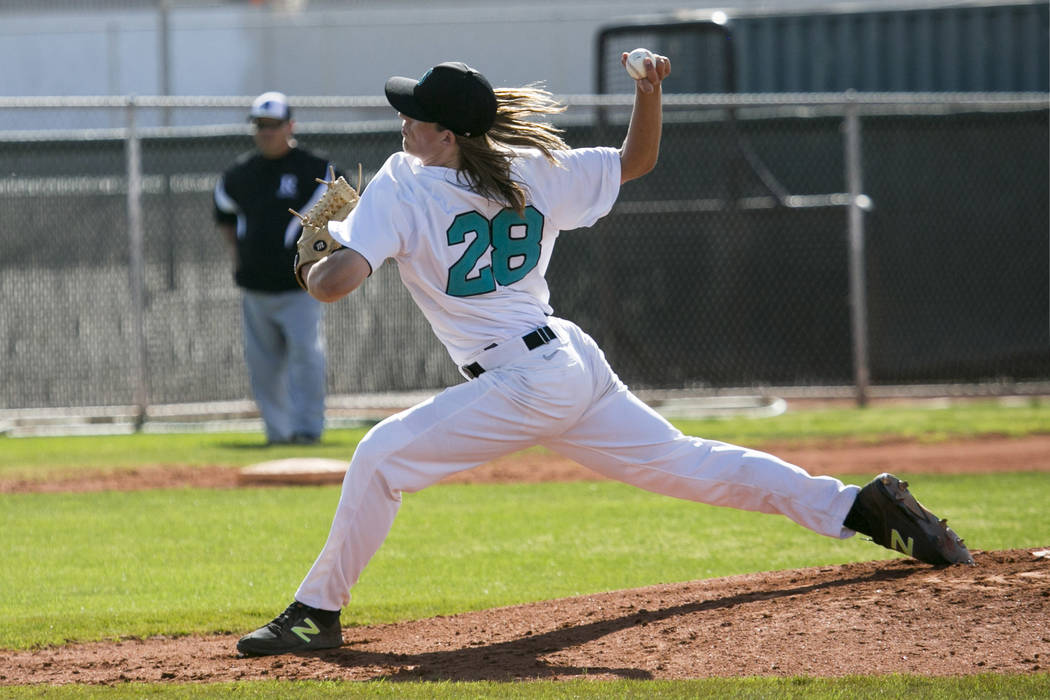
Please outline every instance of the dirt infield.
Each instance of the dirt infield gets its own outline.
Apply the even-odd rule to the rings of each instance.
[[[282,657],[238,658],[233,650],[237,635],[130,640],[114,644],[81,644],[28,652],[1,653],[0,684],[171,682],[209,682],[258,679],[435,680],[468,681],[472,680],[673,679],[719,676],[784,675],[839,676],[853,674],[907,673],[934,676],[995,672],[1026,673],[1050,671],[1050,561],[1031,550],[976,552],[977,567],[934,568],[903,559],[756,574],[658,586],[387,625],[344,629],[343,648]]]
[[[238,659],[233,648],[240,631],[209,637],[156,638],[72,645],[22,652],[0,651],[0,685],[23,684],[158,682],[210,682],[247,679],[452,680],[680,679],[718,676],[883,674],[962,675],[991,672],[1046,673],[1050,668],[1050,545],[1044,548],[974,553],[978,566],[934,567],[903,559],[763,573],[649,587],[387,625],[345,628],[343,648],[307,654],[257,659]],[[903,475],[942,472],[1050,471],[1050,435],[1019,439],[988,439],[930,444],[763,446],[767,450],[818,473],[872,473],[889,470]],[[41,482],[0,482],[0,492],[162,488],[189,486],[234,488],[236,470],[156,468],[121,474],[82,475]],[[452,481],[525,482],[595,478],[590,472],[545,453],[519,454],[455,477]]]

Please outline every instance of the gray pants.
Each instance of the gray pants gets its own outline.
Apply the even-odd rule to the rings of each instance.
[[[322,304],[304,291],[269,293],[243,290],[244,352],[255,400],[265,425],[268,442],[287,442],[295,433],[319,437],[323,431],[326,376]]]

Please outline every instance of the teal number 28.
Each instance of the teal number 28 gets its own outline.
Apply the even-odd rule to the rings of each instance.
[[[496,291],[497,285],[508,286],[523,279],[540,261],[543,215],[530,205],[525,207],[524,217],[509,209],[503,209],[490,221],[476,211],[467,212],[457,216],[447,231],[447,239],[450,246],[464,243],[468,233],[474,232],[477,236],[468,246],[462,255],[449,269],[446,294],[460,297],[473,296]],[[479,260],[491,247],[491,264],[480,268],[474,276],[470,276]]]

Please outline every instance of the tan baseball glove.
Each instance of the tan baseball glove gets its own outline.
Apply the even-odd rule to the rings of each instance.
[[[297,243],[297,251],[294,262],[294,270],[297,281],[303,289],[308,289],[303,274],[303,269],[306,265],[319,261],[343,246],[332,238],[328,230],[328,221],[343,221],[358,203],[359,197],[358,193],[342,176],[335,178],[334,169],[330,166],[327,180],[317,178],[317,182],[328,185],[327,190],[321,198],[305,215],[289,209],[302,223],[302,232]],[[358,188],[361,183],[361,166],[359,165]]]

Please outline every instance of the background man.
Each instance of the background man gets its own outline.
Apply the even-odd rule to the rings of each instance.
[[[255,99],[250,111],[256,149],[240,156],[218,181],[214,194],[216,222],[230,244],[235,260],[234,279],[243,292],[244,350],[254,396],[263,420],[268,444],[316,444],[323,431],[326,372],[322,305],[299,287],[292,271],[296,245],[301,229],[299,220],[288,208],[305,213],[327,188],[316,179],[326,177],[329,160],[297,146],[287,97],[279,92],[266,92]]]

